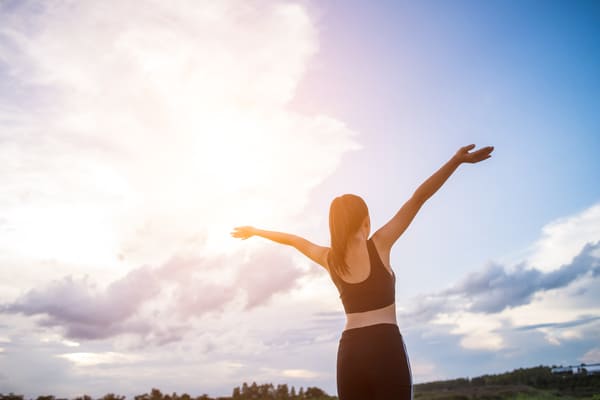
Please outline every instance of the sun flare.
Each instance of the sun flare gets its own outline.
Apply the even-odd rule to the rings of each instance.
[[[25,140],[16,143],[13,156],[44,160],[42,165],[29,166],[4,184],[16,187],[11,205],[6,205],[7,220],[14,233],[0,237],[0,247],[10,253],[80,265],[81,270],[93,265],[121,272],[144,263],[156,265],[177,254],[199,254],[231,251],[230,229],[239,224],[281,225],[305,206],[310,190],[334,171],[344,153],[357,147],[353,134],[343,123],[325,115],[301,115],[288,105],[317,48],[315,28],[305,8],[292,4],[267,4],[257,8],[229,7],[227,0],[199,13],[195,2],[183,2],[180,8],[166,8],[151,2],[146,11],[122,20],[128,5],[120,12],[110,12],[100,3],[53,4],[52,17],[40,18],[37,30],[13,37],[20,71],[28,71],[27,75],[15,75],[24,84],[43,87],[52,101],[51,109],[41,103],[19,129],[35,131],[44,126],[43,142],[34,148]],[[13,34],[18,31],[19,21],[14,21]],[[24,202],[20,197],[25,190],[28,194]]]

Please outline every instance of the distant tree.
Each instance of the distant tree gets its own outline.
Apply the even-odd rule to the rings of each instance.
[[[37,397],[36,400],[55,400],[55,396],[51,395],[47,395],[45,396],[41,395]]]
[[[105,395],[100,399],[103,400],[125,400],[125,396],[121,396],[111,393]]]
[[[255,381],[253,381],[249,388],[250,399],[258,399],[259,397],[259,390],[258,386]]]
[[[305,395],[308,399],[324,397],[328,395],[324,392],[324,391],[317,387],[308,387],[306,390]]]
[[[289,398],[289,390],[287,384],[279,384],[281,385],[277,385],[277,387],[275,395],[275,399],[278,400],[288,400]]]
[[[22,395],[17,395],[11,392],[10,393],[6,395],[0,394],[0,400],[24,400],[24,396]]]
[[[275,395],[275,391],[274,387],[272,383],[267,383],[269,384],[262,384],[258,386],[257,391],[258,398],[263,399],[273,399]]]
[[[163,400],[163,395],[159,389],[153,388],[152,387],[150,395],[149,400]]]
[[[92,397],[86,394],[82,395],[84,396],[79,396],[73,399],[74,400],[93,400]]]
[[[290,398],[295,400],[297,398],[296,391],[294,386],[292,386],[290,393]]]

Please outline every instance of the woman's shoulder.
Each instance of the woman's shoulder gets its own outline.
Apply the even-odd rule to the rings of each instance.
[[[390,247],[386,242],[378,233],[379,232],[375,232],[368,240],[369,241],[373,244],[374,244],[378,252],[388,252],[390,251]]]
[[[391,248],[387,245],[385,241],[380,240],[377,235],[377,232],[368,239],[372,244],[375,251],[379,258],[386,266],[390,267],[390,256]]]

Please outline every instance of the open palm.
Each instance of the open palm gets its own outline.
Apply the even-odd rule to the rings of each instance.
[[[475,148],[475,144],[471,144],[460,148],[457,152],[455,156],[462,162],[471,163],[476,163],[484,160],[491,157],[491,153],[495,148],[492,146],[487,146],[473,152],[468,152],[474,148]]]
[[[242,239],[243,240],[247,239],[255,234],[255,228],[251,226],[241,226],[239,227],[235,227],[233,232],[232,230],[231,235],[231,236]]]

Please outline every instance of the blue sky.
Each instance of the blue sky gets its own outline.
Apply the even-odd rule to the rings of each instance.
[[[420,184],[464,144],[494,145],[493,157],[478,165],[463,165],[428,202],[393,249],[391,263],[398,277],[396,291],[399,326],[406,340],[415,382],[500,372],[526,366],[600,361],[600,184],[600,7],[594,2],[392,2],[340,1],[179,3],[176,8],[150,0],[141,11],[137,2],[71,3],[2,2],[0,16],[0,238],[0,392],[70,396],[113,392],[131,396],[151,389],[226,396],[234,386],[253,381],[320,387],[335,394],[335,355],[345,316],[337,293],[325,272],[293,251],[258,239],[239,241],[228,237],[232,226],[248,224],[300,234],[320,244],[328,243],[327,212],[332,197],[355,192],[368,201],[374,229],[387,221]]]
[[[583,210],[599,198],[599,160],[595,156],[600,145],[598,119],[599,47],[598,6],[592,3],[538,5],[524,2],[517,6],[496,2],[425,2],[418,4],[394,2],[386,6],[373,7],[365,3],[329,2],[322,12],[321,57],[302,83],[300,99],[305,92],[308,100],[300,105],[309,109],[329,109],[362,134],[364,152],[351,154],[352,159],[329,181],[348,183],[359,173],[358,183],[378,182],[378,186],[355,189],[381,199],[376,208],[387,211],[387,215],[374,215],[382,223],[400,202],[447,158],[459,143],[493,144],[497,149],[490,164],[463,172],[474,176],[453,178],[431,203],[431,209],[419,217],[445,222],[444,229],[468,229],[472,234],[465,241],[485,241],[469,247],[475,258],[497,257],[516,251],[526,243],[535,239],[541,227],[548,221]],[[335,190],[329,190],[322,200],[326,203]],[[475,210],[477,214],[472,220],[464,214]],[[427,264],[434,268],[442,261],[437,259]],[[505,221],[520,221],[518,229]],[[449,236],[458,237],[463,231],[459,230]],[[425,225],[422,233],[432,233]]]

